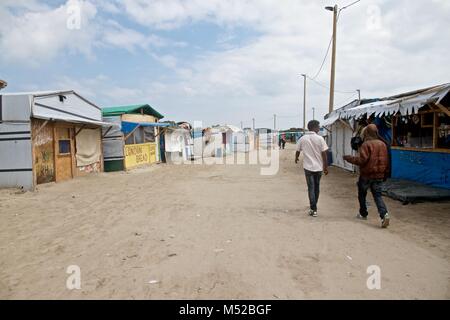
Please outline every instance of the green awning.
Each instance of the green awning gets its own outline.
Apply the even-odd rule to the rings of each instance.
[[[165,118],[164,117],[164,116],[151,107],[149,104],[139,104],[137,105],[114,106],[112,107],[104,107],[102,108],[102,112],[103,116],[115,116],[125,114],[140,114],[142,108],[144,114],[153,116],[159,119]]]

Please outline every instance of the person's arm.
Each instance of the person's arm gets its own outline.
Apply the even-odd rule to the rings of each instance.
[[[299,160],[299,158],[301,151],[301,144],[300,139],[297,144],[297,148],[295,156],[295,163],[297,164]]]
[[[323,151],[322,153],[323,165],[323,171],[325,175],[328,175],[328,160],[327,151]]]
[[[363,143],[359,151],[359,156],[350,156],[348,155],[343,157],[345,161],[346,161],[355,165],[359,166],[363,166],[369,161],[370,155],[370,150],[367,143]]]
[[[322,153],[323,167],[323,171],[325,175],[328,175],[328,149],[329,149],[327,144],[324,138],[322,136]]]

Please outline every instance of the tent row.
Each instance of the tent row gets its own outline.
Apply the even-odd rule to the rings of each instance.
[[[333,164],[347,170],[354,171],[356,168],[343,160],[344,155],[354,153],[351,148],[351,138],[359,134],[362,128],[368,123],[376,123],[381,137],[391,145],[392,178],[410,180],[432,186],[450,189],[450,84],[444,84],[384,98],[356,100],[326,115],[322,125],[326,128],[328,141],[331,151]]]

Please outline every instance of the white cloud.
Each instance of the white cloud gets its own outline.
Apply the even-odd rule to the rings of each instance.
[[[190,72],[179,73],[179,82],[171,85],[171,91],[179,94],[166,97],[171,103],[186,107],[194,101],[196,108],[207,114],[209,108],[219,108],[235,115],[235,119],[243,118],[250,119],[260,111],[268,117],[274,113],[294,115],[299,113],[303,93],[300,73],[315,74],[322,59],[331,34],[331,13],[323,9],[329,1],[232,1],[189,1],[175,0],[157,1],[125,0],[124,4],[127,14],[144,25],[159,28],[177,28],[194,22],[207,21],[229,28],[243,26],[257,31],[262,34],[239,47],[224,46],[221,51],[203,53],[184,67]],[[449,68],[446,59],[449,49],[450,27],[448,2],[436,0],[431,3],[419,1],[406,1],[366,0],[341,12],[338,31],[337,73],[336,84],[337,90],[350,91],[362,90],[363,97],[381,96],[441,83],[448,81]],[[311,115],[311,107],[316,107],[316,114],[322,115],[328,111],[328,90],[309,82],[308,93],[309,119]],[[329,81],[329,58],[318,80],[327,85]],[[352,94],[336,94],[335,100],[338,106],[352,98]],[[213,122],[219,122],[224,113],[215,113]],[[350,1],[339,1],[340,8]],[[297,123],[300,119],[291,119]],[[379,11],[379,16],[372,16]]]
[[[90,3],[86,1],[68,1],[66,4],[54,9],[32,6],[27,9],[34,9],[20,14],[13,14],[7,10],[8,6],[4,5],[0,8],[1,14],[4,19],[0,31],[0,49],[2,52],[1,59],[10,62],[24,62],[28,64],[36,65],[44,61],[51,61],[63,48],[74,54],[80,53],[88,56],[92,55],[92,48],[94,41],[95,31],[91,24],[92,19],[96,16],[96,8]],[[81,5],[81,30],[71,30],[66,27],[69,15],[66,9],[71,5]]]
[[[42,9],[33,16],[18,13],[6,21],[11,34],[19,34],[18,39],[28,39],[32,45],[16,40],[12,35],[0,39],[0,48],[4,49],[4,40],[11,46],[11,52],[6,54],[10,58],[26,59],[49,58],[66,49],[88,55],[93,51],[93,37],[103,45],[127,49],[132,52],[142,49],[147,50],[151,57],[173,71],[171,75],[145,74],[135,88],[125,79],[113,86],[109,80],[107,91],[102,79],[81,81],[86,88],[101,101],[116,103],[146,101],[171,111],[167,114],[185,119],[207,119],[211,122],[229,122],[262,118],[270,125],[272,113],[277,113],[286,126],[300,123],[300,117],[290,117],[300,113],[303,93],[300,73],[316,74],[330,37],[332,16],[323,6],[330,4],[328,0],[211,0],[207,1],[199,0],[125,0],[106,3],[102,0],[90,0],[100,9],[116,15],[127,16],[133,23],[138,22],[151,33],[139,31],[112,21],[98,22],[94,10],[88,21],[92,26],[84,37],[67,39],[65,33],[55,29],[56,9]],[[337,72],[336,89],[347,91],[361,89],[363,97],[376,97],[432,85],[448,81],[449,68],[446,61],[450,47],[449,0],[411,1],[364,0],[341,13],[338,28]],[[182,58],[173,47],[162,54],[156,54],[150,48],[166,46],[185,46],[184,42],[176,43],[154,36],[151,32],[155,29],[188,28],[196,22],[207,22],[223,27],[224,31],[216,42],[219,48],[201,51],[196,57]],[[312,106],[316,107],[316,116],[324,115],[328,108],[328,90],[309,82],[307,100],[310,119]],[[244,43],[234,41],[240,39],[239,28],[249,28],[257,34]],[[328,86],[330,65],[329,57],[318,80]],[[338,106],[353,97],[347,94],[336,94],[335,100]],[[44,27],[34,26],[43,16],[45,21]],[[38,48],[34,57],[30,57],[31,46]],[[337,0],[341,7],[352,1]],[[29,1],[28,6],[37,6],[39,2]],[[54,38],[63,40],[53,43]],[[116,95],[108,93],[118,90]]]

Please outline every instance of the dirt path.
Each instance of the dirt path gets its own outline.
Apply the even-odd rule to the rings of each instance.
[[[355,176],[334,168],[323,180],[318,219],[306,216],[307,203],[306,184],[300,167],[293,164],[293,145],[281,153],[280,172],[275,176],[260,176],[259,167],[238,165],[230,166],[174,166],[160,165],[146,169],[81,178],[64,183],[41,186],[38,192],[21,194],[8,190],[0,190],[0,298],[101,299],[116,298],[191,299],[299,299],[321,298],[415,299],[450,299],[450,203],[438,203],[403,206],[398,202],[386,200],[392,216],[392,224],[389,230],[380,230],[375,208],[370,207],[370,220],[364,223],[353,218],[357,211]],[[70,265],[80,265],[82,286],[80,290],[66,290],[66,268]],[[366,268],[377,264],[381,269],[381,290],[368,290]]]

